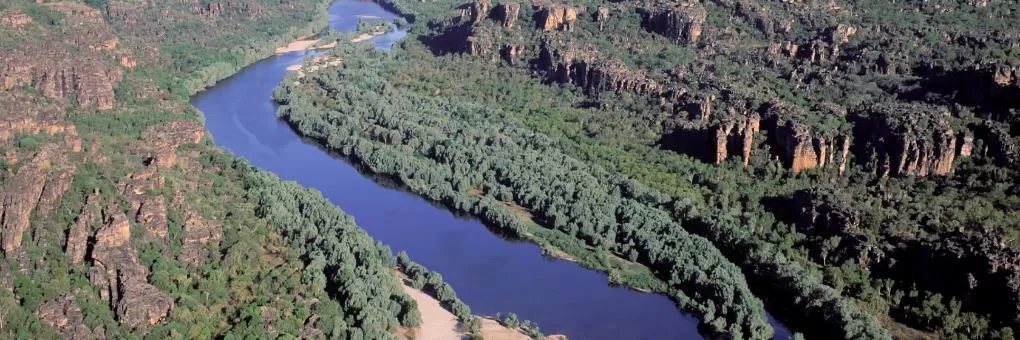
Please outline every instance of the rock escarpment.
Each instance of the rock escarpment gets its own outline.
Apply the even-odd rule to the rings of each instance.
[[[99,222],[100,215],[99,206],[101,198],[98,190],[88,196],[82,209],[71,226],[68,232],[65,244],[65,255],[69,257],[73,264],[79,264],[84,261],[88,245],[88,241],[94,224]]]
[[[119,67],[110,65],[109,58],[111,52],[117,51],[118,39],[105,24],[101,12],[84,4],[68,3],[52,3],[45,6],[62,14],[64,19],[72,22],[62,25],[70,28],[58,37],[46,38],[43,44],[26,44],[0,56],[0,91],[7,91],[18,87],[29,86],[38,89],[43,95],[53,98],[73,98],[80,107],[92,107],[102,110],[112,109],[114,105],[114,85],[121,79],[123,72]]]
[[[521,8],[520,3],[501,3],[495,7],[493,15],[496,20],[502,22],[503,27],[510,28],[516,27],[517,22]]]
[[[149,128],[144,131],[144,135],[149,144],[149,151],[152,156],[152,161],[159,166],[165,168],[169,168],[175,163],[177,150],[181,145],[199,143],[204,135],[204,127],[197,122],[176,120],[157,125]]]
[[[855,132],[859,157],[866,162],[870,170],[880,177],[913,175],[921,177],[929,175],[945,175],[952,171],[957,152],[956,135],[948,123],[949,113],[946,109],[930,105],[893,103],[883,103],[872,106],[855,126]]]
[[[548,0],[532,1],[532,3],[535,8],[535,22],[540,29],[546,32],[561,30],[566,31],[573,31],[577,22],[579,13],[583,13],[583,9],[568,5],[562,4],[556,4]]]
[[[69,188],[74,172],[74,168],[61,165],[67,161],[59,145],[53,144],[45,144],[25,164],[21,165],[17,172],[0,192],[0,248],[5,254],[9,255],[21,248],[24,237],[29,228],[30,218],[34,212],[44,215],[51,213],[59,203],[65,191]]]
[[[173,300],[148,282],[148,269],[138,261],[138,255],[131,238],[130,221],[117,205],[110,205],[103,209],[104,227],[97,231],[94,237],[95,241],[91,254],[92,267],[89,271],[89,278],[92,284],[100,290],[100,297],[108,302],[114,311],[119,322],[135,330],[144,330],[148,327],[163,321],[173,308]]]
[[[649,30],[660,34],[668,38],[675,43],[680,44],[690,44],[698,41],[701,36],[704,24],[707,17],[707,12],[703,6],[697,2],[683,2],[645,10],[644,11],[643,25]]]
[[[564,84],[569,84],[577,86],[583,89],[588,93],[596,96],[603,91],[621,91],[645,94],[658,94],[661,90],[661,86],[654,80],[639,72],[634,71],[629,68],[620,60],[613,58],[603,58],[593,47],[586,47],[580,48],[569,41],[551,38],[543,41],[535,64],[538,69],[543,71],[549,79]]]
[[[84,324],[84,316],[82,312],[75,302],[74,296],[65,292],[55,299],[40,305],[35,314],[43,323],[48,325],[54,329],[66,339],[90,339],[92,331]]]

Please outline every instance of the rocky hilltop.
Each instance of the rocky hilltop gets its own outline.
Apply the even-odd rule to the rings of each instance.
[[[0,170],[0,338],[77,339],[219,337],[230,335],[254,338],[294,337],[311,338],[386,338],[398,326],[414,326],[410,319],[418,311],[402,302],[398,282],[368,236],[352,223],[329,225],[344,236],[344,251],[361,252],[350,266],[363,273],[340,284],[321,267],[306,267],[309,251],[282,235],[283,223],[269,221],[264,211],[282,195],[300,195],[290,202],[323,204],[300,189],[287,186],[234,159],[209,143],[198,112],[188,105],[189,94],[270,53],[279,44],[323,26],[326,2],[245,0],[164,2],[115,0],[107,1],[0,1]],[[374,287],[365,304],[341,306],[325,291],[327,286]],[[276,190],[272,199],[255,199],[247,184],[258,179],[258,190]],[[377,324],[343,320],[337,315],[361,315],[381,322]],[[320,208],[314,213],[339,221],[340,211]],[[313,226],[318,222],[286,218],[298,227]],[[344,258],[330,258],[331,265],[346,266]],[[401,306],[398,311],[383,311],[382,304]],[[296,209],[274,209],[288,214]]]
[[[959,115],[950,114],[944,102],[933,102],[934,107],[882,108],[883,113],[862,113],[876,109],[849,101],[819,101],[809,95],[812,88],[838,88],[871,74],[900,74],[907,65],[895,60],[907,57],[889,52],[874,58],[863,40],[880,33],[880,26],[857,19],[849,8],[833,3],[829,5],[792,3],[779,6],[768,6],[752,1],[621,3],[596,6],[594,10],[565,3],[542,2],[493,4],[484,0],[463,4],[461,11],[444,18],[433,18],[431,25],[441,32],[427,41],[436,53],[460,53],[527,68],[543,75],[548,81],[579,87],[595,99],[605,92],[642,94],[669,114],[666,119],[655,118],[662,128],[660,145],[714,164],[733,156],[748,166],[754,153],[778,162],[795,173],[810,169],[844,174],[848,165],[858,165],[878,177],[947,175],[971,152],[960,154],[963,138],[992,146],[984,155],[1005,161],[1009,156],[990,135],[972,127],[951,129],[947,125],[966,125]],[[659,40],[645,34],[657,35],[672,43],[695,47],[701,60],[658,72],[625,62],[621,57],[651,46],[630,46],[628,51],[600,50],[591,37],[612,41],[618,39],[632,45]],[[788,80],[808,98],[808,106],[778,99],[775,87],[767,90],[739,79],[717,77],[713,70],[719,66],[703,62],[717,54],[742,54],[766,67],[753,72]],[[932,110],[946,112],[938,120],[942,127],[937,141],[911,136],[872,135],[909,132],[871,132],[863,134],[851,131],[898,128],[903,116],[926,115]],[[1016,67],[997,65],[977,72],[985,74],[982,88],[1016,88]],[[755,30],[739,32],[732,26],[714,27],[707,24],[707,6],[726,11]],[[632,14],[639,16],[642,32],[606,31],[604,24]],[[765,45],[753,50],[741,47],[737,41],[760,35],[767,37]],[[916,138],[901,145],[876,146],[877,139]],[[916,91],[882,94],[883,98],[914,96]],[[527,6],[533,17],[520,18],[521,6]],[[885,116],[869,119],[856,117],[860,115]],[[821,125],[816,116],[828,116]],[[945,71],[932,70],[922,76]],[[1005,109],[1016,110],[1015,103]],[[793,23],[800,25],[795,33]]]

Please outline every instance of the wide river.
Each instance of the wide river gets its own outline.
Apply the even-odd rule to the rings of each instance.
[[[477,220],[458,216],[419,197],[360,173],[353,165],[300,138],[287,124],[277,118],[270,93],[285,76],[287,67],[301,62],[308,54],[302,51],[272,57],[252,65],[192,98],[192,104],[205,114],[206,124],[216,144],[283,178],[317,190],[357,221],[372,237],[388,245],[395,251],[406,251],[413,260],[441,273],[475,314],[485,315],[512,312],[522,318],[537,322],[545,334],[565,334],[572,339],[684,339],[701,338],[696,329],[697,320],[678,311],[667,297],[610,286],[606,275],[583,268],[574,263],[543,256],[537,246],[530,243],[508,241],[494,234]],[[336,31],[354,31],[358,16],[375,16],[395,20],[396,15],[371,2],[338,0],[330,8],[329,26]],[[388,48],[406,33],[398,31],[372,39],[378,48]],[[777,338],[786,339],[786,331],[777,326]]]

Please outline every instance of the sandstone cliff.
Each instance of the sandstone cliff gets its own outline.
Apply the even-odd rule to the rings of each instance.
[[[697,2],[683,2],[675,4],[644,10],[643,24],[647,29],[660,34],[668,38],[678,44],[690,44],[698,41],[701,36],[704,24],[707,17],[707,12],[701,4]]]
[[[549,37],[543,41],[539,51],[539,55],[535,64],[537,68],[545,73],[548,78],[560,83],[578,86],[590,94],[596,96],[600,93],[606,91],[631,92],[648,95],[661,93],[661,87],[656,81],[637,71],[632,70],[618,59],[601,57],[595,49],[589,46],[579,47],[568,40]]]
[[[535,8],[535,20],[537,27],[546,32],[559,30],[568,31],[573,31],[579,14],[583,12],[583,8],[580,8],[564,4],[557,4],[548,0],[532,1],[532,3]]]
[[[75,302],[73,295],[66,293],[59,296],[55,299],[40,305],[35,314],[43,323],[48,325],[53,328],[66,339],[89,339],[91,336],[91,331],[84,323],[84,316],[82,312]]]
[[[62,14],[66,30],[59,32],[47,32],[55,36],[44,36],[41,42],[23,42],[9,53],[0,54],[0,91],[8,91],[18,87],[29,86],[37,89],[45,96],[53,98],[74,98],[80,107],[93,107],[103,111],[114,107],[114,86],[121,79],[123,72],[119,67],[110,63],[111,54],[117,51],[119,40],[106,25],[101,12],[85,4],[73,3],[48,3],[47,7]]]
[[[0,192],[1,203],[0,210],[0,247],[8,256],[21,247],[24,235],[29,227],[30,218],[43,193],[47,177],[47,173],[58,153],[55,145],[47,145],[34,155],[28,163],[20,167],[14,177]]]
[[[130,223],[122,210],[117,205],[110,205],[103,209],[104,227],[95,233],[95,242],[91,255],[92,266],[89,272],[89,278],[93,285],[99,288],[101,298],[109,302],[119,322],[135,330],[144,331],[149,326],[162,322],[173,308],[173,302],[171,298],[147,282],[148,269],[138,261],[138,255],[131,238]]]
[[[913,175],[917,176],[944,175],[952,172],[957,150],[955,134],[948,122],[949,114],[946,109],[930,105],[893,103],[880,103],[872,106],[857,123],[855,127],[857,154],[878,177]]]
[[[85,259],[86,251],[88,247],[88,240],[93,228],[93,224],[98,222],[100,216],[99,207],[101,197],[98,190],[88,196],[82,209],[71,226],[68,232],[65,244],[65,255],[69,257],[73,264],[81,264]]]

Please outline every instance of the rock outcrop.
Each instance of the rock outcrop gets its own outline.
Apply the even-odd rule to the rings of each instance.
[[[781,159],[790,170],[796,173],[819,166],[822,161],[819,159],[825,159],[825,153],[827,149],[827,145],[822,138],[816,147],[810,129],[806,126],[788,120],[787,124],[780,126],[775,130],[775,134],[779,147],[779,154]]]
[[[84,205],[68,232],[67,239],[65,245],[65,255],[69,257],[73,264],[79,264],[84,261],[88,245],[88,238],[91,233],[93,224],[96,223],[99,217],[99,201],[101,198],[98,191],[96,191],[87,197]]]
[[[946,109],[922,104],[883,103],[874,105],[855,126],[859,159],[867,160],[866,164],[878,177],[893,176],[909,176],[945,175],[952,171],[957,150],[956,143],[956,135],[948,123],[949,114]]]
[[[0,229],[0,250],[9,255],[21,247],[24,234],[28,229],[31,215],[43,193],[47,177],[47,171],[52,165],[52,161],[58,156],[54,145],[46,145],[37,152],[30,162],[20,167],[15,175],[0,193]]]
[[[138,331],[144,331],[149,326],[162,322],[169,314],[173,307],[172,299],[147,282],[148,269],[139,262],[137,252],[131,238],[130,222],[122,210],[117,205],[110,205],[103,210],[104,227],[97,231],[91,257],[92,266],[89,272],[89,278],[93,285],[100,289],[100,297],[109,302],[120,323]]]
[[[565,84],[570,84],[580,87],[590,94],[596,96],[600,93],[606,91],[632,92],[642,94],[657,94],[661,91],[661,87],[656,81],[637,71],[631,70],[620,60],[613,58],[604,59],[591,47],[579,48],[568,42],[551,39],[546,39],[541,46],[536,66],[554,81]]]
[[[594,18],[595,22],[599,23],[599,31],[603,31],[605,22],[609,19],[610,13],[610,8],[605,6],[599,6],[596,11]]]
[[[25,25],[30,24],[32,20],[31,16],[19,11],[12,9],[7,9],[0,13],[0,25],[9,25],[15,28],[18,28]]]
[[[75,302],[73,295],[65,293],[53,300],[40,305],[35,314],[44,324],[48,325],[62,335],[64,339],[89,339],[91,334],[90,330],[84,323],[84,316],[82,312]]]
[[[194,144],[200,142],[204,134],[204,128],[199,123],[188,121],[183,121],[177,120],[164,123],[148,128],[144,131],[143,135],[149,143],[152,156],[152,162],[163,168],[171,168],[176,160],[176,152],[179,147],[184,144]]]
[[[3,290],[7,292],[7,294],[14,294],[14,279],[12,270],[7,261],[0,261],[0,290]]]
[[[848,203],[831,192],[818,189],[805,189],[771,203],[766,203],[778,218],[795,226],[798,231],[806,235],[808,239],[805,243],[810,248],[812,255],[822,263],[840,263],[844,261],[852,261],[865,267],[882,262],[887,258],[886,251],[868,242],[868,238],[860,227],[861,219],[858,212]]]
[[[46,183],[42,192],[36,208],[36,213],[41,216],[45,217],[49,216],[56,210],[60,203],[65,192],[70,188],[76,171],[76,167],[72,165],[64,168],[56,172]]]
[[[44,4],[51,9],[61,13],[63,17],[60,32],[46,32],[57,36],[45,37],[42,43],[26,43],[0,55],[0,92],[23,86],[34,87],[46,96],[53,98],[73,98],[80,107],[92,107],[102,110],[113,109],[115,99],[113,88],[123,75],[122,69],[110,62],[110,52],[116,51],[119,40],[107,26],[101,12],[83,3],[60,2]]]
[[[688,44],[696,42],[700,39],[704,24],[707,18],[707,12],[701,4],[696,2],[684,2],[673,5],[646,10],[644,14],[644,26],[649,30],[660,34],[668,38],[678,44]]]
[[[469,18],[469,23],[473,25],[477,24],[488,17],[491,5],[491,2],[488,0],[476,0],[467,7],[462,14],[462,17],[466,17]]]
[[[573,31],[579,14],[584,10],[569,5],[559,4],[555,4],[548,0],[532,1],[535,8],[535,21],[538,27],[546,32],[562,30],[565,31]]]
[[[1015,163],[1018,157],[1017,146],[1013,143],[1012,138],[1007,127],[991,121],[986,121],[976,126],[974,130],[975,137],[983,141],[983,145],[979,153],[988,157],[998,166],[1006,166]]]
[[[501,22],[504,27],[509,28],[515,28],[519,15],[521,7],[520,3],[501,3],[494,8],[494,15],[495,19]]]
[[[993,80],[995,84],[1004,87],[1013,87],[1020,88],[1020,66],[1017,66],[1005,64],[996,65],[993,75]]]
[[[199,264],[210,257],[211,253],[208,249],[215,249],[219,244],[223,237],[223,233],[222,226],[205,221],[197,212],[188,212],[183,226],[184,230],[180,260],[185,263],[192,264]]]
[[[95,107],[101,110],[112,109],[114,104],[113,86],[121,79],[122,71],[118,68],[110,68],[106,63],[93,60],[75,60],[66,56],[48,55],[39,56],[28,53],[24,53],[20,51],[0,57],[0,90],[8,90],[21,86],[32,86],[48,97],[57,98],[74,98],[81,107]]]

